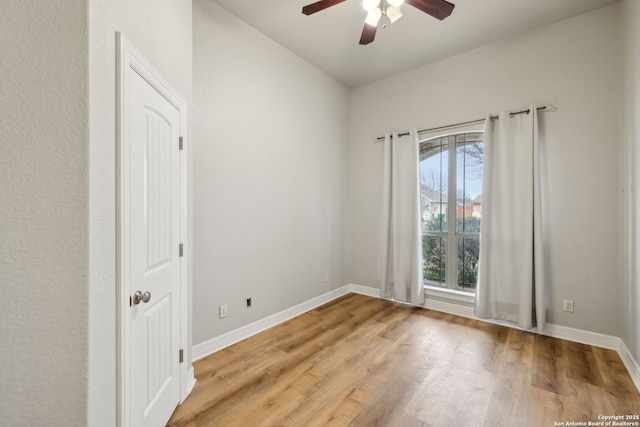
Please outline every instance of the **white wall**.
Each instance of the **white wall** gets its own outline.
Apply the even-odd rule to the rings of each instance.
[[[619,5],[602,9],[499,42],[378,82],[356,89],[352,92],[351,109],[350,195],[351,207],[351,267],[348,280],[356,284],[378,287],[380,282],[379,263],[379,223],[382,146],[372,144],[374,138],[392,130],[420,129],[481,118],[488,113],[517,109],[533,103],[540,104],[552,103],[559,109],[556,113],[540,113],[545,149],[544,208],[546,212],[550,279],[548,321],[555,324],[619,336],[618,201],[619,175],[619,133],[621,53],[619,46]],[[575,312],[571,314],[561,311],[564,298],[575,300]]]
[[[115,52],[116,31],[121,31],[186,101],[188,115],[192,114],[191,93],[192,87],[192,4],[190,0],[90,0],[90,114],[90,139],[91,233],[90,248],[91,252],[89,302],[90,315],[88,421],[91,426],[114,426],[116,422],[116,267],[115,261],[116,211],[115,173],[116,169],[115,102]],[[187,134],[187,153],[191,164],[191,145]],[[187,347],[186,360],[191,360],[191,347]],[[193,253],[188,243],[187,253]]]
[[[624,280],[621,295],[621,305],[623,312],[622,337],[635,359],[640,361],[640,315],[638,311],[640,304],[640,217],[638,190],[640,186],[640,24],[640,3],[636,0],[624,0],[622,7],[625,33],[624,42],[624,91],[623,126],[624,148],[621,160],[623,167],[623,240],[623,274]]]
[[[88,287],[88,203],[88,42],[87,8],[84,1],[41,2],[15,0],[2,2],[0,17],[0,149],[0,334],[0,424],[10,426],[35,426],[54,425],[81,426],[86,424]]]
[[[201,343],[221,334],[296,305],[344,284],[343,249],[348,127],[348,89],[208,0],[195,0],[194,5],[194,226],[194,343]],[[218,319],[219,304],[228,304],[228,318]],[[253,308],[246,309],[245,298],[253,298]],[[330,283],[324,283],[324,272],[330,272]]]

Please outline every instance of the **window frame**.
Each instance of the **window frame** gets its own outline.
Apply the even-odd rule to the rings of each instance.
[[[447,187],[455,189],[447,192],[447,211],[448,221],[446,231],[425,231],[421,229],[421,243],[425,236],[444,237],[446,241],[445,252],[447,261],[445,266],[445,280],[440,282],[446,286],[439,286],[425,277],[422,278],[427,296],[444,297],[464,302],[468,302],[474,298],[477,288],[473,290],[458,289],[458,238],[480,238],[480,233],[458,232],[457,227],[458,214],[457,209],[457,202],[458,178],[457,174],[458,156],[458,146],[457,137],[461,135],[480,134],[484,143],[484,131],[476,129],[466,129],[459,132],[426,136],[418,140],[419,152],[423,143],[439,139],[447,139],[446,149],[441,151],[448,151],[447,168]],[[418,160],[421,162],[430,156]],[[444,143],[439,146],[444,148]],[[447,260],[455,260],[451,263]]]

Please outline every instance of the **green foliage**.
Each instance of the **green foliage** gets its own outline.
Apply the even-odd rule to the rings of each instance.
[[[423,274],[425,279],[439,281],[445,281],[445,276],[446,255],[445,250],[445,238],[438,236],[423,236],[422,240],[423,254]]]
[[[458,285],[464,288],[474,288],[477,283],[478,273],[479,247],[479,238],[475,237],[469,238],[459,238],[457,243],[458,245]]]
[[[458,276],[458,285],[463,288],[473,289],[476,285],[478,276],[479,242],[479,237],[462,237],[457,239],[458,260],[457,264]],[[425,279],[444,282],[446,277],[446,238],[442,236],[436,236],[424,235],[422,239],[423,257],[423,274]],[[466,233],[480,233],[482,219],[474,217],[467,217],[456,220],[456,231]],[[422,223],[424,231],[446,231],[448,226],[446,219],[442,218],[436,218]]]
[[[468,217],[464,218],[458,218],[456,222],[456,229],[458,232],[471,233],[480,233],[481,229],[481,219],[477,217]]]

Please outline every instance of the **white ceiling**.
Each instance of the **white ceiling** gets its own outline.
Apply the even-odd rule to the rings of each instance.
[[[374,43],[364,46],[358,44],[366,15],[361,5],[361,0],[349,0],[309,16],[302,15],[301,8],[316,0],[213,0],[219,5],[269,37],[349,87],[355,87],[442,59],[465,51],[614,3],[619,0],[448,0],[456,5],[452,15],[443,21],[439,21],[407,4],[402,4],[403,18],[384,29],[379,28]]]

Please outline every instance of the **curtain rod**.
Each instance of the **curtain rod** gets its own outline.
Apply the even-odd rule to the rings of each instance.
[[[487,119],[483,118],[469,121],[451,124],[432,128],[418,130],[417,133],[422,133],[431,131],[440,130],[471,124],[478,123],[485,121]],[[549,104],[541,107],[537,107],[536,110],[541,111],[541,110],[556,111],[556,109],[553,105]],[[527,109],[509,113],[511,117],[521,114],[529,114],[530,110],[531,109]],[[382,141],[384,141],[385,137],[379,137],[373,142],[376,143]],[[402,133],[398,133],[398,136],[404,136],[409,135],[409,132]],[[490,116],[490,120],[496,120],[500,117],[496,116]]]

